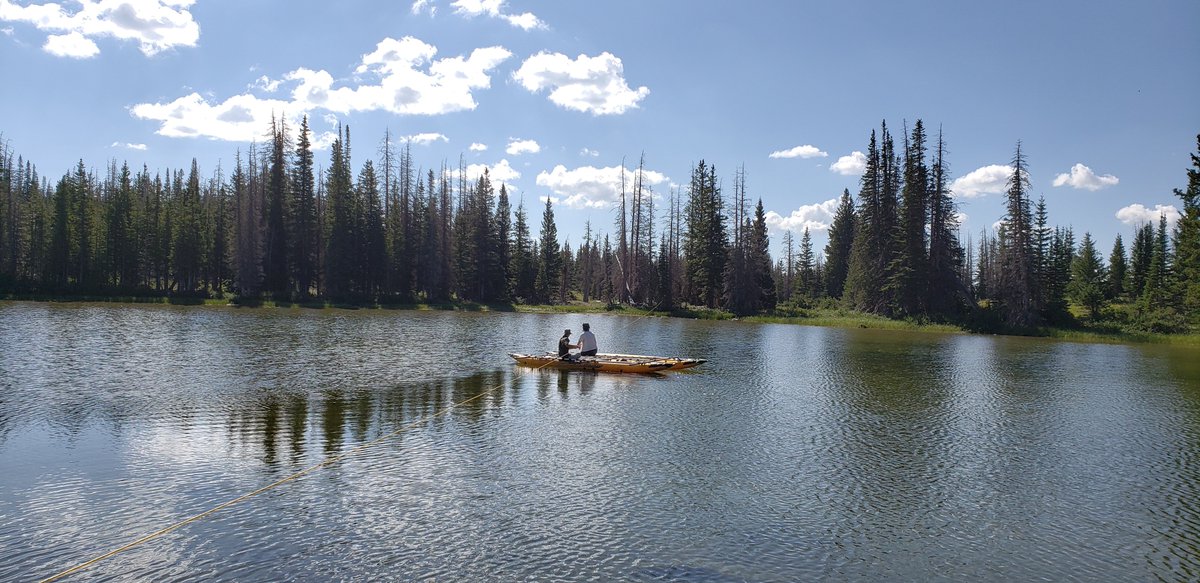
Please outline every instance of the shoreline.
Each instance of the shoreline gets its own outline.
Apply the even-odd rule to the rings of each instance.
[[[957,324],[926,323],[895,319],[839,308],[813,308],[801,310],[803,315],[756,315],[738,318],[729,312],[693,307],[669,311],[662,311],[626,306],[611,307],[601,302],[558,304],[482,304],[473,302],[356,304],[324,301],[299,302],[266,300],[239,301],[234,298],[205,298],[153,296],[47,296],[28,294],[0,296],[0,303],[13,302],[177,305],[182,306],[213,306],[217,307],[326,310],[330,309],[489,312],[505,312],[547,314],[610,314],[672,318],[737,321],[827,327],[922,332],[1039,338],[1082,343],[1125,344],[1157,344],[1200,348],[1200,333],[1168,334],[1124,331],[1111,328],[1100,329],[1086,326],[1071,328],[1048,326],[1039,327],[1030,334],[1009,334],[974,331]]]

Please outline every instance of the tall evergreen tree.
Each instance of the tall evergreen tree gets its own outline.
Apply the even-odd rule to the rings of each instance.
[[[1067,287],[1067,291],[1072,300],[1088,309],[1089,319],[1093,321],[1099,319],[1101,311],[1106,303],[1106,270],[1090,234],[1085,232],[1079,251],[1072,262],[1070,282]]]
[[[1108,297],[1115,300],[1121,300],[1125,295],[1128,274],[1128,264],[1121,234],[1116,234],[1109,260],[1109,266],[1106,292]]]
[[[175,277],[179,293],[191,293],[197,290],[200,278],[201,266],[203,261],[201,236],[202,230],[201,219],[199,168],[197,160],[193,159],[186,185],[177,199],[177,205],[179,216],[179,224],[175,231],[174,256]],[[176,172],[176,184],[182,173]]]
[[[271,132],[272,141],[269,157],[269,168],[266,194],[267,204],[267,213],[265,219],[265,250],[263,270],[267,290],[279,298],[289,298],[291,288],[288,252],[289,248],[288,225],[290,221],[289,198],[291,188],[288,178],[287,130],[286,125],[282,119],[277,122],[273,117]]]
[[[774,280],[772,276],[771,259],[769,252],[769,237],[763,204],[760,197],[756,205],[754,218],[749,236],[750,243],[749,247],[748,266],[750,274],[756,288],[757,293],[753,307],[756,311],[774,309],[777,303],[776,288]]]
[[[860,180],[860,206],[856,218],[854,234],[843,299],[849,306],[863,311],[880,314],[890,314],[891,298],[884,288],[889,272],[888,268],[895,254],[896,204],[896,175],[893,143],[884,123],[881,132],[881,146],[877,145],[875,131],[872,132],[868,148],[866,168]]]
[[[798,292],[806,298],[813,299],[816,295],[816,257],[813,251],[810,230],[806,225],[802,235],[796,269],[799,281]]]
[[[1175,195],[1181,199],[1183,207],[1180,218],[1176,225],[1174,259],[1174,272],[1177,288],[1177,294],[1184,314],[1189,314],[1193,323],[1200,322],[1200,134],[1197,134],[1197,153],[1190,154],[1191,166],[1187,171],[1187,186],[1185,190],[1174,189]]]
[[[911,134],[905,140],[902,195],[895,246],[896,254],[891,260],[888,267],[888,277],[885,287],[892,295],[893,313],[903,316],[923,315],[927,310],[928,272],[927,239],[926,232],[929,202],[929,173],[925,161],[926,148],[923,122],[918,119]]]
[[[929,181],[930,228],[929,233],[929,266],[927,300],[930,314],[939,317],[947,317],[955,315],[971,304],[971,293],[963,279],[963,250],[957,236],[956,231],[959,225],[955,203],[948,185],[949,168],[945,158],[945,142],[939,129]]]
[[[540,240],[538,249],[539,255],[535,285],[535,300],[542,303],[550,303],[558,296],[562,265],[562,259],[551,200],[547,197],[541,225]]]
[[[309,136],[310,132],[306,114],[302,119],[299,135],[297,141],[291,180],[292,232],[290,256],[291,260],[291,277],[301,298],[308,298],[312,292],[317,275],[317,254],[318,229],[314,169],[314,160]]]
[[[1026,160],[1018,141],[1012,162],[1013,171],[1008,181],[1006,214],[1005,218],[1006,236],[1002,243],[1000,251],[1000,287],[998,295],[1006,323],[1016,327],[1028,327],[1038,323],[1040,307],[1038,300],[1032,238],[1032,220],[1028,192],[1030,187]]]
[[[692,172],[685,218],[687,224],[684,245],[685,268],[691,300],[710,308],[716,308],[724,285],[724,268],[728,257],[726,223],[720,189],[717,184],[715,169],[701,160]]]
[[[1132,299],[1139,299],[1146,288],[1146,281],[1150,272],[1154,252],[1155,240],[1153,224],[1147,222],[1138,227],[1135,231],[1131,253],[1129,274],[1129,291]]]
[[[513,233],[511,264],[512,283],[513,295],[522,301],[532,301],[537,295],[535,288],[535,283],[538,270],[538,264],[533,254],[533,245],[527,219],[527,215],[522,201],[518,205],[516,212]]]
[[[824,252],[826,269],[825,286],[825,293],[833,298],[841,298],[844,290],[855,233],[856,220],[853,202],[848,189],[844,189],[839,205],[829,229],[829,238]]]
[[[499,190],[495,216],[492,222],[495,229],[494,238],[495,242],[493,280],[495,289],[493,298],[503,301],[510,301],[512,297],[511,276],[510,268],[512,261],[511,243],[512,235],[512,211],[506,186],[502,183]]]

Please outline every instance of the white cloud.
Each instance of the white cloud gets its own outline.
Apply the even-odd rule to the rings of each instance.
[[[1071,169],[1069,174],[1058,174],[1053,182],[1053,186],[1058,187],[1068,185],[1076,189],[1083,189],[1094,191],[1118,184],[1119,180],[1116,176],[1108,175],[1097,176],[1089,167],[1081,163],[1077,163]]]
[[[436,14],[437,7],[432,5],[432,0],[415,0],[410,8],[413,15],[418,15],[427,9],[432,17]]]
[[[100,52],[94,38],[112,37],[117,39],[137,42],[142,53],[148,56],[179,46],[195,47],[199,37],[199,27],[189,10],[196,0],[79,0],[80,9],[70,13],[57,3],[18,5],[9,0],[0,0],[0,21],[25,22],[42,31],[58,33],[49,36],[43,48],[52,55],[78,58],[90,57]]]
[[[840,202],[840,198],[833,198],[820,203],[801,206],[785,217],[774,211],[766,211],[765,218],[769,229],[781,234],[788,231],[800,234],[806,227],[811,231],[823,231],[829,228]]]
[[[469,151],[480,152],[485,151],[489,148],[486,144],[476,142],[469,145]]]
[[[266,92],[271,93],[275,92],[283,82],[282,80],[272,80],[267,75],[261,76],[248,86],[249,89],[259,89]]]
[[[969,220],[969,215],[963,212],[957,212],[955,216],[955,220],[957,225],[962,226],[966,225]]]
[[[113,142],[110,146],[110,148],[122,148],[131,150],[146,151],[148,148],[146,144],[136,143],[127,143]]]
[[[521,173],[512,167],[506,158],[494,164],[470,164],[465,167],[465,176],[468,181],[476,181],[487,169],[489,178],[497,194],[502,183],[510,194],[517,190],[512,181],[521,177]],[[457,180],[460,174],[458,168],[453,168],[448,171],[451,180]]]
[[[867,160],[865,154],[859,151],[853,151],[850,155],[842,156],[834,163],[830,167],[830,171],[847,176],[861,175],[865,170]]]
[[[573,60],[563,54],[542,52],[527,59],[512,76],[526,89],[536,93],[548,88],[550,101],[566,109],[599,115],[622,114],[638,105],[651,91],[646,87],[639,87],[636,91],[630,88],[623,76],[622,60],[606,52],[594,57],[580,55]]]
[[[1007,183],[1013,172],[1012,166],[1004,165],[989,165],[977,169],[952,181],[949,188],[956,197],[972,198],[1005,192]]]
[[[590,149],[590,148],[585,147],[581,149],[580,154],[581,156],[590,157],[599,157],[599,151]]]
[[[534,140],[523,140],[514,138],[510,138],[506,151],[509,155],[515,156],[527,153],[535,153],[540,152],[541,148],[539,144]]]
[[[42,49],[53,56],[83,59],[90,58],[99,54],[100,50],[95,42],[79,33],[73,31],[63,35],[49,35]]]
[[[403,137],[402,139],[411,143],[419,145],[427,145],[437,141],[448,142],[448,137],[440,133],[421,133]]]
[[[626,195],[630,197],[637,171],[619,166],[599,168],[591,166],[584,166],[569,170],[564,165],[557,165],[549,172],[542,171],[536,178],[536,185],[549,188],[560,197],[552,197],[552,201],[561,203],[572,208],[610,208],[620,199],[622,175],[624,175]],[[652,187],[666,182],[667,178],[663,173],[645,169],[643,176],[643,185]]]
[[[234,141],[248,141],[261,138],[267,130],[272,115],[283,115],[296,126],[301,115],[319,110],[340,114],[362,111],[383,111],[403,115],[434,115],[474,109],[477,105],[472,91],[490,87],[490,71],[512,55],[502,47],[477,48],[465,59],[460,56],[434,60],[436,48],[410,36],[398,40],[389,38],[378,43],[374,52],[364,55],[355,71],[360,84],[334,87],[334,77],[324,70],[296,69],[283,76],[283,81],[293,85],[289,99],[264,99],[248,93],[231,97],[219,103],[211,103],[196,92],[167,103],[144,103],[131,106],[131,113],[137,118],[161,122],[157,134],[172,137],[203,137]],[[374,78],[377,84],[370,84],[362,78]]]
[[[7,36],[13,36],[15,30],[11,27],[3,27],[5,28],[0,28],[0,33],[2,33]]]
[[[1125,224],[1134,225],[1140,225],[1146,223],[1152,223],[1157,224],[1161,215],[1166,215],[1168,224],[1172,229],[1181,216],[1180,212],[1175,206],[1158,204],[1152,209],[1141,204],[1135,203],[1120,209],[1115,213],[1115,217]]]
[[[769,158],[804,158],[827,157],[828,154],[811,145],[801,145],[785,150],[776,151],[769,154]]]
[[[504,12],[506,2],[502,0],[454,0],[451,4],[455,9],[455,13],[468,17],[473,17],[483,15],[504,20],[511,25],[527,31],[536,28],[546,28],[545,24],[532,13],[512,14]],[[418,7],[414,4],[414,13],[418,12]]]

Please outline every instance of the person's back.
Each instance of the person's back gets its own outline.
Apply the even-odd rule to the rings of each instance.
[[[583,330],[584,330],[579,339],[579,346],[582,356],[595,356],[599,352],[595,335],[590,330],[590,326],[587,322],[583,324]]]
[[[577,347],[571,344],[569,337],[571,333],[569,329],[564,331],[564,335],[560,339],[558,345],[558,357],[563,358],[568,357],[570,349]]]

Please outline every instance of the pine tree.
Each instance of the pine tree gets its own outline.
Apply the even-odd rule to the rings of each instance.
[[[175,278],[179,293],[189,294],[196,291],[199,283],[202,260],[202,243],[200,237],[202,231],[201,218],[199,172],[198,162],[193,159],[186,186],[177,198],[179,224],[175,230],[174,257]],[[177,171],[175,184],[178,185],[181,173]]]
[[[538,269],[538,264],[533,255],[532,242],[527,220],[527,215],[522,201],[518,205],[516,212],[513,233],[511,264],[512,283],[513,295],[520,301],[526,302],[533,301],[537,294],[535,290],[535,282]]]
[[[948,166],[944,159],[945,145],[940,128],[929,178],[930,212],[929,267],[927,299],[929,313],[936,317],[950,317],[960,314],[963,309],[971,305],[971,293],[963,278],[963,250],[957,237],[958,220],[955,203],[948,186]]]
[[[291,279],[295,284],[301,298],[306,298],[311,295],[317,275],[317,251],[318,229],[313,155],[309,136],[310,132],[306,116],[303,116],[297,143],[291,182],[292,226],[292,247],[289,254],[291,261]]]
[[[1028,191],[1030,187],[1026,160],[1018,142],[1012,162],[1013,172],[1008,181],[1007,198],[1007,210],[1005,218],[1006,235],[1000,248],[1000,287],[998,295],[1006,324],[1020,329],[1038,324],[1040,307],[1036,279],[1032,239],[1032,221]]]
[[[853,202],[849,190],[845,189],[829,230],[829,239],[824,251],[826,268],[825,287],[826,294],[830,297],[838,299],[842,297],[849,266],[852,246],[855,236],[856,220]]]
[[[1119,233],[1115,238],[1109,261],[1109,266],[1107,282],[1107,297],[1116,300],[1122,299],[1125,295],[1125,287],[1128,274],[1128,264],[1122,238]]]
[[[1152,224],[1148,222],[1135,229],[1131,255],[1129,273],[1129,292],[1132,299],[1139,299],[1145,290],[1146,283],[1150,270],[1154,252],[1154,230]]]
[[[692,172],[689,190],[689,197],[685,213],[686,229],[684,248],[685,271],[691,300],[709,308],[717,308],[719,299],[724,286],[724,269],[728,258],[726,223],[720,190],[717,184],[715,169],[701,160]]]
[[[379,189],[379,181],[372,160],[367,160],[360,171],[357,187],[361,216],[358,220],[362,230],[361,246],[362,252],[362,287],[360,291],[368,298],[376,298],[381,291],[385,282],[388,268],[382,206]]]
[[[749,247],[748,268],[757,292],[753,306],[755,311],[766,310],[773,310],[777,304],[776,287],[771,271],[771,258],[769,252],[769,237],[764,208],[760,198],[755,209],[755,214],[749,236],[750,242]]]
[[[1187,186],[1185,190],[1174,189],[1175,195],[1181,199],[1183,206],[1175,231],[1174,272],[1178,296],[1183,314],[1189,314],[1193,323],[1200,322],[1200,134],[1197,134],[1197,153],[1190,154],[1191,166],[1187,171]]]
[[[492,223],[495,229],[494,237],[495,241],[493,279],[495,289],[493,295],[494,299],[507,302],[512,300],[512,292],[510,267],[511,263],[512,213],[506,186],[502,183],[499,192],[495,215]]]
[[[1099,319],[1101,311],[1106,303],[1106,293],[1105,284],[1107,277],[1106,270],[1089,232],[1085,232],[1080,248],[1071,265],[1071,278],[1067,288],[1067,292],[1073,301],[1085,307],[1088,311],[1089,319],[1093,321]]]
[[[535,284],[535,298],[538,303],[550,303],[558,296],[559,284],[561,277],[562,259],[551,200],[547,197],[541,226],[538,263]]]
[[[895,252],[897,174],[892,139],[884,124],[881,130],[881,146],[877,146],[874,130],[869,143],[866,168],[860,180],[860,205],[855,224],[849,264],[843,297],[843,301],[855,309],[890,316],[892,303],[890,295],[883,289],[889,277],[888,269]]]
[[[278,122],[272,117],[270,157],[266,196],[267,204],[267,213],[265,219],[265,251],[263,269],[266,287],[276,298],[285,299],[289,297],[291,288],[288,252],[289,248],[288,225],[291,219],[289,209],[289,196],[291,189],[288,178],[287,132],[285,124],[281,118]]]
[[[925,314],[927,307],[926,294],[928,289],[926,219],[928,215],[928,201],[929,173],[925,162],[926,138],[922,121],[918,119],[910,137],[906,137],[904,155],[903,186],[898,228],[895,233],[895,244],[896,254],[891,260],[888,267],[888,278],[884,288],[892,295],[893,313],[902,316],[913,316]]]
[[[799,292],[804,298],[811,299],[815,297],[816,281],[816,258],[812,248],[812,242],[809,228],[805,227],[802,235],[796,269],[799,281]]]

